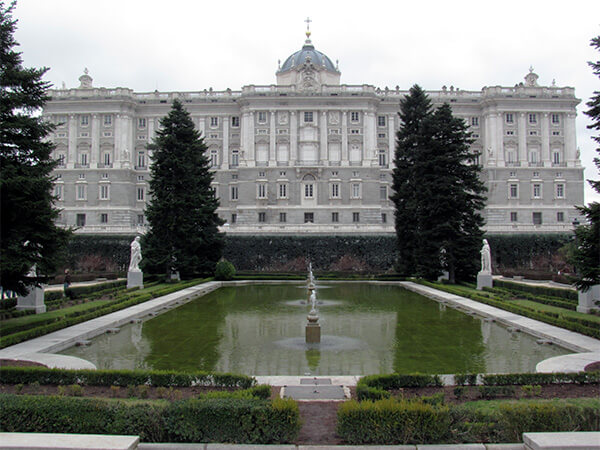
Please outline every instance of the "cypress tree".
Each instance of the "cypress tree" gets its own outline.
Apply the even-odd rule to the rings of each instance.
[[[578,278],[575,283],[577,288],[586,291],[591,287],[600,283],[600,203],[593,202],[583,207],[578,207],[579,211],[587,217],[588,224],[580,226],[576,229],[576,248],[574,254],[573,261],[578,273]],[[600,91],[594,91],[594,94],[586,104],[590,109],[585,112],[593,121],[587,128],[600,131]],[[594,74],[600,77],[600,61],[587,63],[592,67]],[[594,190],[600,194],[600,179],[588,181]],[[600,35],[591,40],[591,46],[600,51]],[[594,162],[600,174],[600,157],[594,157]],[[600,145],[600,134],[592,138]],[[600,155],[600,147],[595,150]]]
[[[45,281],[43,274],[53,274],[60,261],[60,254],[68,239],[69,232],[54,225],[59,213],[53,206],[54,198],[52,194],[54,180],[51,173],[57,162],[52,159],[53,145],[44,138],[55,128],[36,114],[47,100],[46,90],[51,86],[41,79],[48,68],[23,68],[21,54],[12,48],[18,45],[13,36],[17,26],[12,14],[15,3],[7,7],[0,1],[0,186],[1,208],[0,243],[0,281],[3,288],[25,296],[31,287]],[[30,271],[36,265],[37,276],[30,276]]]
[[[209,161],[206,155],[207,148],[200,133],[196,130],[189,114],[179,100],[175,100],[168,115],[161,120],[161,128],[153,142],[147,148],[153,152],[151,169],[150,191],[151,199],[145,214],[151,228],[142,241],[143,256],[142,265],[144,270],[153,273],[170,273],[177,270],[184,277],[214,272],[215,265],[221,257],[224,241],[217,227],[223,223],[216,213],[219,204],[211,186],[213,175],[209,168]]]

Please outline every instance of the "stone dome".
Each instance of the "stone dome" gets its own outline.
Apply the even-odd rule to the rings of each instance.
[[[309,39],[307,39],[301,50],[294,53],[287,58],[277,73],[287,72],[301,66],[306,62],[307,58],[316,66],[322,67],[330,72],[339,73],[335,66],[332,62],[329,57],[316,49]]]

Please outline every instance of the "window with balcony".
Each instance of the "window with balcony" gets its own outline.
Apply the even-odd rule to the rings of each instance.
[[[216,149],[212,149],[210,153],[210,167],[218,167],[218,152]]]
[[[257,184],[257,198],[262,199],[266,199],[267,197],[267,187],[266,183],[261,183]]]
[[[331,183],[330,188],[331,198],[340,198],[340,184],[338,183]]]
[[[313,183],[306,183],[304,186],[304,197],[307,198],[313,198],[314,194],[314,187]]]
[[[110,166],[111,162],[111,153],[109,152],[104,152],[103,155],[102,160],[104,165],[106,166]]]
[[[81,153],[80,156],[80,163],[82,167],[84,167],[88,166],[88,154],[86,153]]]
[[[379,166],[383,167],[387,166],[387,154],[386,149],[379,149],[378,156],[378,160]]]
[[[287,198],[287,184],[285,183],[281,183],[279,184],[278,185],[278,198],[283,199]]]
[[[139,151],[137,154],[137,165],[136,163],[137,168],[145,168],[146,166],[145,152],[143,151]]]
[[[237,150],[232,150],[231,155],[231,166],[233,167],[237,167],[239,164],[239,151]]]

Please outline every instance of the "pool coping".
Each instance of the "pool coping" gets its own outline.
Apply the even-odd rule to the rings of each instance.
[[[92,369],[96,367],[90,362],[83,359],[54,353],[107,332],[135,320],[165,312],[173,307],[200,297],[221,287],[257,284],[304,284],[303,280],[242,280],[225,282],[217,281],[210,281],[180,290],[148,301],[5,348],[0,350],[0,359],[18,359],[41,363],[50,367],[73,369]],[[577,353],[563,356],[559,365],[549,367],[559,367],[561,371],[579,371],[583,360],[587,365],[594,356],[583,355],[589,353],[600,354],[600,340],[589,337],[459,296],[408,281],[386,281],[368,280],[344,281],[328,280],[324,283],[362,283],[400,286],[424,296],[468,313],[473,313],[550,341]],[[291,385],[304,376],[254,376],[257,380],[274,385]],[[341,383],[335,384],[355,385],[361,376],[327,376],[327,378],[339,378]]]

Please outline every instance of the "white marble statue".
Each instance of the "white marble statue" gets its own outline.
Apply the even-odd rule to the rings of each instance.
[[[491,252],[489,244],[487,240],[488,239],[484,239],[482,248],[480,252],[481,254],[481,269],[480,273],[491,274]]]
[[[131,251],[130,260],[129,271],[136,272],[140,272],[139,264],[142,259],[141,247],[140,242],[140,238],[138,235],[130,244]]]

